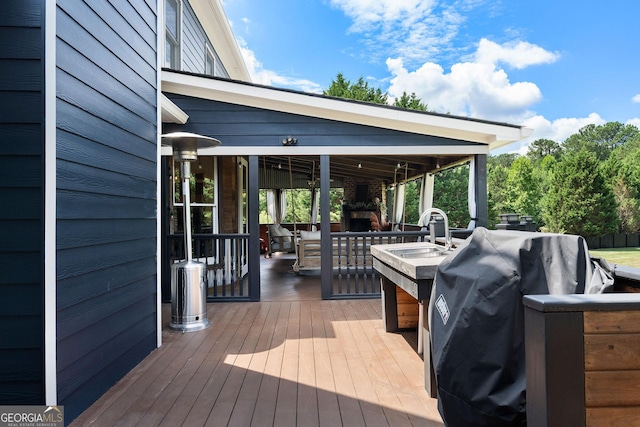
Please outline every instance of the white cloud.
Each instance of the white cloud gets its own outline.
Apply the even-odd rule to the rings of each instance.
[[[480,42],[475,57],[475,62],[481,63],[496,64],[503,63],[518,69],[522,69],[532,65],[545,64],[554,62],[561,56],[557,53],[550,52],[536,45],[522,41],[515,41],[506,43],[501,45],[484,38]]]
[[[243,58],[253,82],[259,84],[270,86],[274,86],[293,89],[313,93],[322,93],[322,87],[318,84],[309,80],[281,75],[271,70],[265,69],[263,65],[257,58],[254,52],[248,48],[245,41],[239,38],[237,41]]]
[[[394,52],[408,64],[417,65],[429,59],[433,60],[454,49],[452,43],[465,19],[463,13],[484,2],[484,0],[462,0],[446,3],[429,0],[330,0],[330,6],[340,10],[353,21],[348,32],[361,34],[369,56],[381,59],[389,52]]]
[[[630,124],[635,126],[640,129],[640,118],[632,118],[627,121],[626,124]]]
[[[636,103],[640,103],[640,94],[635,95],[632,99],[632,102]]]
[[[562,118],[551,121],[544,117],[539,115],[535,115],[524,120],[521,124],[535,130],[530,137],[502,148],[491,153],[495,155],[510,152],[517,152],[523,155],[527,153],[529,145],[534,141],[540,139],[549,139],[561,143],[570,136],[576,133],[585,126],[590,124],[601,125],[605,124],[606,120],[596,113],[590,113],[587,117],[577,118]]]
[[[538,115],[525,120],[523,124],[534,129],[533,133],[529,139],[532,141],[543,138],[553,140],[557,142],[562,142],[583,127],[590,124],[603,125],[607,121],[595,112],[586,117],[578,118],[560,118],[552,122],[545,118]]]
[[[420,16],[424,16],[429,14],[434,5],[434,0],[330,0],[331,6],[341,10],[353,20],[351,31],[358,32],[362,32],[370,30],[372,26],[376,26],[382,23],[408,19],[413,22]]]
[[[542,99],[541,90],[532,82],[511,82],[505,70],[499,67],[499,63],[506,62],[518,68],[557,60],[557,54],[549,52],[538,46],[523,42],[512,42],[501,45],[484,39],[479,44],[477,52],[471,57],[475,60],[454,64],[448,73],[438,64],[431,62],[425,63],[414,71],[408,71],[402,59],[387,59],[387,67],[392,75],[388,91],[392,98],[400,97],[405,90],[408,94],[414,92],[434,111],[507,122],[519,123],[534,114],[529,109]]]

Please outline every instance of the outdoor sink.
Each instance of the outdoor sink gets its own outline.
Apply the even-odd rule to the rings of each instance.
[[[383,275],[389,277],[397,274],[411,281],[421,281],[423,280],[432,281],[439,264],[451,254],[454,250],[448,250],[443,246],[427,242],[415,242],[411,243],[371,245],[371,253],[373,257],[374,264],[374,268]],[[394,278],[395,283],[402,279]]]
[[[412,248],[390,249],[389,253],[401,258],[412,258],[433,257],[437,257],[446,255],[449,251],[444,248],[434,247],[422,247],[418,248]]]

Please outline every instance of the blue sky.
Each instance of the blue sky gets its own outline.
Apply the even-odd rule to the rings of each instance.
[[[526,146],[535,139],[548,138],[560,142],[589,123],[602,124],[611,121],[640,125],[640,1],[626,0],[569,2],[558,0],[274,0],[224,0],[223,5],[254,82],[312,92],[320,92],[328,87],[339,71],[352,82],[361,77],[394,97],[414,92],[434,111],[529,126],[534,129],[533,137],[492,154],[509,151],[526,152]]]

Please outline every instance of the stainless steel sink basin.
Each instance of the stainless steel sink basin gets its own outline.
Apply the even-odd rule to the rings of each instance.
[[[436,247],[421,247],[419,248],[404,248],[392,249],[388,250],[388,252],[398,257],[403,258],[413,258],[434,257],[445,256],[451,251],[447,251],[443,246],[442,248]]]

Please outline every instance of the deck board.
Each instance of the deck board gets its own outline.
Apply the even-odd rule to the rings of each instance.
[[[163,306],[163,346],[153,352],[73,422],[72,426],[135,426],[316,426],[443,426],[434,399],[429,398],[423,387],[423,361],[415,350],[415,339],[411,333],[386,333],[381,321],[381,301],[368,299],[321,301],[319,289],[313,289],[313,281],[302,284],[286,270],[281,281],[272,277],[264,283],[282,288],[267,290],[268,300],[257,303],[216,303],[207,305],[207,314],[212,326],[199,332],[180,333],[167,329],[170,306]]]

